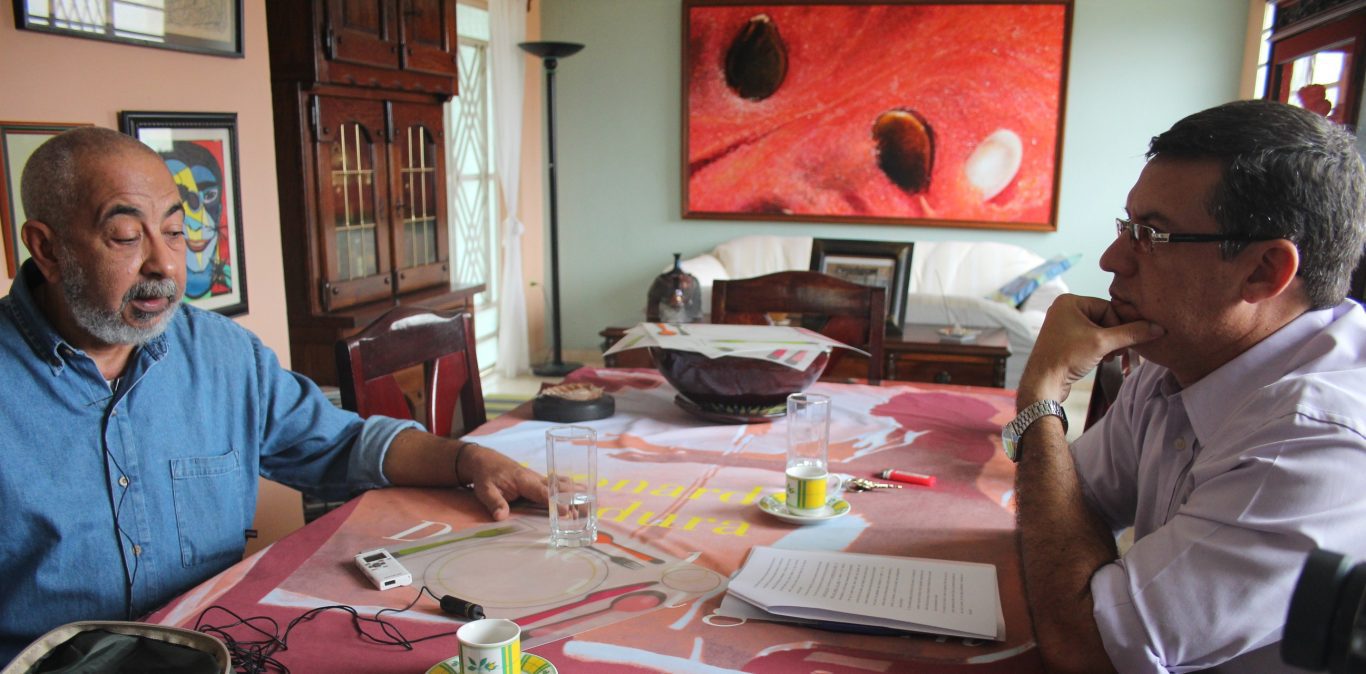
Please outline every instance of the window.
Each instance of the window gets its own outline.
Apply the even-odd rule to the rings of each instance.
[[[1261,99],[1266,97],[1267,79],[1269,75],[1269,62],[1271,45],[1270,41],[1274,18],[1275,0],[1267,0],[1263,7],[1259,44],[1259,51],[1256,70],[1254,98]]]
[[[1366,53],[1366,8],[1359,5],[1324,6],[1313,3],[1283,4],[1277,5],[1271,32],[1266,97],[1303,107],[1351,128],[1357,123],[1361,81],[1356,62],[1359,54]]]
[[[476,324],[477,357],[482,369],[491,368],[497,361],[499,242],[497,184],[492,161],[492,96],[489,88],[490,70],[487,51],[490,33],[488,8],[477,0],[463,0],[456,6],[459,37],[459,95],[448,104],[448,127],[451,131],[449,194],[452,232],[449,238],[452,281],[459,284],[485,283],[488,290],[476,297]]]

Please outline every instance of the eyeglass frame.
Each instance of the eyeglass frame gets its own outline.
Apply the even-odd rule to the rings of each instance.
[[[1233,236],[1218,234],[1174,233],[1164,232],[1145,224],[1130,219],[1115,218],[1117,238],[1121,237],[1127,229],[1130,234],[1130,240],[1133,246],[1141,246],[1145,244],[1144,239],[1139,236],[1140,229],[1148,231],[1146,251],[1150,252],[1156,244],[1163,243],[1255,242],[1275,240],[1285,237],[1259,237],[1244,235]]]

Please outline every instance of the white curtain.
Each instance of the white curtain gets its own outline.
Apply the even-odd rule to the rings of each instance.
[[[523,0],[489,0],[491,83],[494,116],[493,125],[496,173],[506,208],[506,216],[501,226],[501,244],[503,257],[501,287],[499,300],[498,371],[504,376],[512,377],[530,371],[525,292],[523,281],[521,245],[525,227],[518,217],[520,161],[526,55],[517,45],[526,39],[526,10]]]

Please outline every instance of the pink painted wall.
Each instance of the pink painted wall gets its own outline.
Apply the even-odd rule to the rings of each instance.
[[[245,58],[227,58],[16,30],[13,3],[0,1],[0,121],[82,122],[117,129],[119,110],[164,111],[235,112],[238,116],[239,165],[249,313],[236,320],[257,335],[289,366],[289,356],[275,168],[274,144],[264,0],[246,0],[244,10]],[[256,525],[262,532],[253,549],[302,524],[298,493],[267,482],[262,489]],[[0,265],[0,295],[7,292],[11,282]]]

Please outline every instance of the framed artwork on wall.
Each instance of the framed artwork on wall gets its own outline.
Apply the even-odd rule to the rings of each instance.
[[[840,222],[1056,231],[1072,0],[962,3],[949,0],[823,1],[684,0],[683,7],[683,218]]]
[[[186,284],[184,300],[196,306],[228,315],[244,314],[248,311],[247,288],[240,195],[236,113],[193,113],[124,111],[119,114],[121,129],[146,144],[161,155],[180,189],[185,213],[186,253]]]
[[[8,277],[13,278],[18,274],[19,267],[30,256],[20,237],[20,229],[27,218],[22,202],[20,184],[24,167],[35,150],[49,138],[69,129],[90,124],[79,123],[16,122],[0,122],[0,186],[0,224],[3,231],[3,249]]]
[[[812,244],[810,269],[838,277],[859,284],[886,288],[887,329],[895,334],[901,333],[905,318],[912,255],[914,243],[815,238]]]
[[[167,2],[148,2],[144,0],[14,0],[16,25],[19,29],[145,46],[240,58],[244,55],[242,34],[243,0],[171,0]]]

